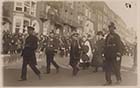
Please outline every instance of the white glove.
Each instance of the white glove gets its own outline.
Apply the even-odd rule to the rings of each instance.
[[[101,55],[104,56],[104,54]]]

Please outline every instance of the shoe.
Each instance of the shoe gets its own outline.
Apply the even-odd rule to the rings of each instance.
[[[121,80],[118,80],[115,84],[119,85],[120,83],[121,85]]]
[[[78,74],[79,70],[79,68],[76,68],[73,72],[73,76],[76,76]]]
[[[112,82],[106,82],[106,83],[102,85],[104,86],[108,86],[112,84]]]
[[[28,79],[19,79],[21,80],[17,80],[20,81],[26,81]]]

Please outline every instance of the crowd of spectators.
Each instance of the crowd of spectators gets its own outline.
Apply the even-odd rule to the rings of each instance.
[[[12,33],[9,31],[3,31],[2,40],[2,54],[20,54],[22,51],[24,44],[24,42],[26,38],[28,35],[24,33],[18,33],[20,32],[16,33]],[[55,40],[56,48],[61,51],[63,51],[59,54],[63,55],[64,53],[64,48],[67,52],[68,54],[69,44],[70,44],[69,41],[70,40],[69,37],[67,37],[60,35],[62,36],[58,35],[55,35],[55,38],[56,42]],[[36,34],[36,36],[37,36],[39,40],[38,43],[38,47],[37,51],[43,51],[45,47],[44,48],[47,38],[49,37],[46,35],[40,34]]]
[[[28,35],[25,33],[21,33],[17,32],[13,33],[9,31],[3,31],[2,42],[2,54],[20,54],[22,51],[24,44],[24,42],[26,38]],[[63,56],[64,56],[64,53],[67,57],[69,51],[70,43],[70,36],[66,36],[60,35],[55,34],[55,41],[56,47],[54,48],[56,48],[60,51],[60,55]],[[43,51],[45,47],[44,48],[47,38],[49,37],[46,35],[40,34],[36,34],[36,36],[37,36],[39,40],[38,45],[38,50],[36,51]],[[132,51],[134,50],[129,50],[124,53],[126,54],[131,54],[132,56]]]

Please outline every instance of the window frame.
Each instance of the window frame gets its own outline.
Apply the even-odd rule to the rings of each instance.
[[[31,24],[31,20],[29,18],[25,17],[23,19],[23,24],[22,26],[24,29],[23,25],[24,26],[24,22],[25,20],[29,22],[29,26]],[[27,31],[26,29],[25,31]]]
[[[21,12],[25,11],[24,10],[23,6],[24,7],[23,3],[24,5],[24,3],[19,1],[17,2],[18,1],[14,2],[14,11]],[[21,11],[16,10],[17,6],[18,7],[23,9]],[[17,3],[21,3],[21,6],[18,6]]]
[[[23,31],[23,27],[24,29],[23,25],[24,27],[24,20],[28,21],[30,26],[31,21],[30,18],[25,17],[16,15],[13,17],[13,28],[12,32],[15,33],[16,29],[17,28],[21,29],[19,31],[21,34]],[[15,20],[20,20],[21,22],[20,27],[16,27],[16,23],[17,21]]]
[[[36,1],[31,1],[30,3],[30,15],[35,17],[36,15],[37,3]],[[32,10],[32,2],[35,3],[35,6]],[[31,14],[33,12],[35,14]]]
[[[29,14],[31,13],[31,2],[29,1],[24,1],[24,8],[23,12]],[[28,10],[29,8],[29,12],[25,12],[25,6]],[[27,2],[29,2],[29,6],[28,7]]]
[[[15,15],[13,18],[13,28],[12,32],[15,33],[16,29],[16,28],[20,28],[20,30],[23,29],[23,25],[22,27],[23,23],[23,18],[24,17]],[[16,23],[17,21],[15,20],[20,20],[21,22],[20,27],[16,27]]]

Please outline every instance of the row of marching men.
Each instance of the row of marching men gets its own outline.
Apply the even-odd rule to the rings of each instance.
[[[103,35],[103,34],[100,30],[97,34],[98,38],[98,40],[95,44],[95,46],[92,46],[90,41],[87,39],[87,36],[83,36],[81,41],[79,38],[79,34],[77,33],[73,33],[71,37],[70,44],[70,52],[69,50],[70,55],[70,59],[69,63],[71,66],[73,70],[72,73],[75,77],[79,71],[79,61],[81,65],[85,69],[88,65],[88,61],[89,63],[90,61],[89,65],[92,65],[96,67],[95,71],[97,71],[98,67],[101,66],[102,66],[105,72],[105,77],[106,81],[105,85],[111,85],[112,83],[111,76],[112,70],[116,76],[117,82],[118,83],[120,83],[122,79],[121,76],[120,71],[120,67],[121,57],[123,53],[123,44],[119,36],[115,31],[116,28],[114,23],[112,21],[109,26],[108,24],[109,32],[104,40]],[[41,78],[40,71],[39,71],[36,66],[37,64],[35,53],[35,49],[36,50],[38,45],[37,44],[38,40],[36,36],[33,35],[34,28],[29,26],[28,28],[28,32],[29,36],[26,38],[24,48],[22,53],[23,59],[22,71],[21,76],[21,80],[19,81],[23,81],[27,80],[27,75],[26,77],[27,71],[27,66],[29,63],[29,65],[37,75],[39,78],[39,79]],[[51,63],[56,67],[56,72],[59,72],[59,69],[60,67],[54,60],[55,53],[57,53],[57,51],[55,47],[56,44],[54,38],[54,33],[52,32],[51,31],[48,38],[46,41],[45,52],[47,57],[46,58],[47,65],[46,68],[46,72],[48,75],[51,71],[50,67]]]
[[[111,85],[112,83],[111,77],[112,71],[115,74],[117,82],[115,83],[120,84],[122,80],[120,69],[121,69],[121,65],[122,57],[125,51],[125,47],[122,41],[121,40],[120,36],[115,32],[116,28],[114,23],[112,22],[110,22],[109,26],[108,24],[109,33],[108,33],[105,38],[104,35],[102,31],[97,32],[97,40],[95,44],[93,46],[92,43],[94,41],[89,41],[91,40],[86,37],[88,36],[83,36],[82,41],[79,40],[79,35],[78,33],[74,33],[72,36],[72,39],[70,49],[70,65],[72,66],[73,70],[73,75],[77,75],[77,74],[79,71],[79,63],[80,61],[80,66],[84,67],[82,68],[84,69],[91,65],[95,67],[95,71],[93,72],[97,72],[98,68],[98,67],[102,67],[104,72],[105,72],[105,76],[106,82],[104,85]]]

